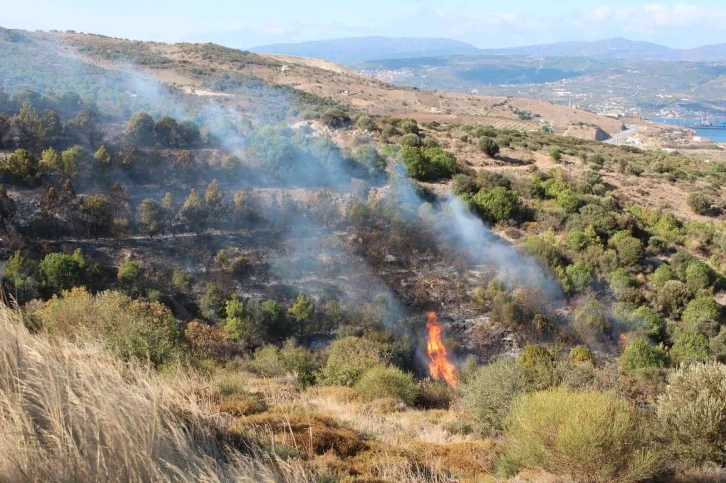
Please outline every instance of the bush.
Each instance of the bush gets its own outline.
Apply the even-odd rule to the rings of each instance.
[[[660,369],[666,367],[667,363],[667,355],[660,349],[652,346],[647,342],[640,338],[636,338],[626,348],[620,357],[620,365],[623,371],[629,375],[633,375],[645,369]]]
[[[142,294],[144,290],[144,285],[145,279],[144,272],[137,262],[128,261],[118,269],[118,280],[123,290],[130,296],[134,297]]]
[[[399,369],[394,367],[374,367],[365,372],[358,382],[355,387],[356,391],[361,394],[375,399],[390,398],[396,398],[401,400],[408,406],[412,406],[419,395],[419,389],[411,374],[405,373]]]
[[[714,337],[719,331],[721,320],[721,310],[719,306],[712,297],[699,297],[690,301],[683,313],[682,318],[687,330],[700,333],[707,337]]]
[[[522,367],[529,381],[530,386],[537,390],[545,389],[553,384],[554,380],[554,371],[553,358],[549,351],[541,345],[535,344],[529,344],[524,349],[517,359],[518,364]]]
[[[353,386],[367,370],[380,365],[384,363],[380,348],[370,340],[357,337],[346,337],[333,342],[329,349],[327,361],[321,375],[322,383],[331,385]]]
[[[700,261],[696,261],[689,264],[685,271],[686,285],[695,295],[702,291],[711,291],[716,278],[716,275],[712,269],[705,263]]]
[[[685,284],[677,280],[669,280],[664,283],[661,288],[656,294],[654,302],[658,311],[672,317],[678,317],[682,312],[691,297],[691,293]]]
[[[670,280],[676,280],[677,276],[670,266],[666,264],[662,264],[656,269],[651,277],[652,282],[656,285],[660,287]]]
[[[482,188],[476,178],[465,174],[456,174],[452,179],[452,189],[455,194],[459,196],[462,195],[474,195]]]
[[[424,148],[409,146],[403,146],[400,152],[403,163],[411,177],[420,181],[432,181],[441,178],[450,178],[459,171],[458,165],[453,154],[446,152],[439,148]]]
[[[662,341],[665,336],[666,325],[664,320],[650,307],[645,305],[637,308],[632,314],[635,320],[639,322],[640,326],[648,336],[657,341]]]
[[[475,375],[467,380],[461,387],[462,405],[465,411],[474,419],[476,432],[484,436],[494,436],[501,432],[512,403],[519,395],[531,389],[529,381],[521,365],[512,359],[502,358],[479,369]]]
[[[709,356],[709,342],[707,338],[701,334],[692,332],[683,332],[678,336],[669,352],[671,359],[674,364],[689,364],[697,362],[703,362],[707,360]]]
[[[82,288],[75,288],[43,304],[34,314],[41,326],[52,334],[58,334],[76,340],[90,338],[101,342],[117,355],[125,359],[136,359],[150,363],[157,367],[174,362],[183,357],[185,347],[175,319],[168,307],[156,302],[149,303],[133,300],[118,292],[103,292],[94,296]]]
[[[603,306],[596,299],[589,299],[575,311],[574,327],[583,336],[587,338],[593,337],[600,338],[604,335],[609,326],[608,320]]]
[[[496,223],[500,221],[517,219],[521,211],[521,207],[516,193],[510,190],[500,186],[492,190],[482,189],[472,198],[471,203],[474,210],[483,218],[492,223]]]
[[[483,137],[479,139],[478,144],[479,149],[490,157],[495,157],[499,153],[500,149],[499,145],[497,143],[494,139],[487,137]]]
[[[506,455],[521,466],[532,468],[540,468],[557,475],[566,475],[576,481],[600,482],[645,480],[657,474],[661,468],[659,455],[649,447],[646,429],[641,417],[630,404],[613,393],[579,392],[559,388],[554,390],[525,395],[516,402],[508,419],[506,430],[507,441],[505,447]]]
[[[401,146],[405,146],[418,147],[422,146],[422,139],[416,134],[410,133],[404,135],[399,139],[399,143]]]
[[[569,283],[575,292],[581,292],[592,285],[594,279],[590,267],[580,262],[576,262],[576,263],[567,267],[566,272]]]
[[[578,363],[585,363],[590,364],[594,366],[596,362],[595,356],[590,349],[586,346],[582,345],[578,345],[571,349],[568,356],[569,360]]]
[[[693,212],[697,214],[703,214],[707,212],[710,208],[711,204],[707,197],[700,193],[690,193],[687,198],[687,203]]]
[[[620,238],[613,244],[618,256],[618,259],[622,266],[629,267],[639,265],[642,263],[644,256],[644,252],[642,244],[638,239],[631,236],[625,236]]]
[[[726,464],[726,366],[718,363],[705,363],[682,367],[671,373],[668,379],[668,384],[663,394],[657,400],[656,413],[663,432],[664,439],[670,442],[670,448],[675,457],[695,466],[710,462],[720,465]]]
[[[618,301],[629,302],[635,304],[639,302],[642,298],[638,280],[634,277],[628,274],[626,270],[622,268],[617,268],[610,276],[610,288],[613,295]]]
[[[84,271],[81,261],[77,257],[59,253],[50,253],[40,263],[38,267],[39,281],[41,287],[51,294],[56,294],[69,289],[82,285],[84,281]]]

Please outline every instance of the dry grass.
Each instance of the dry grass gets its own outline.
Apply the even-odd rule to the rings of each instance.
[[[57,482],[234,481],[309,481],[310,477],[299,465],[286,464],[259,456],[255,458],[230,449],[225,443],[224,420],[210,416],[210,394],[201,381],[187,376],[174,377],[170,382],[149,369],[121,363],[109,355],[97,344],[76,345],[60,340],[50,341],[42,336],[32,335],[23,327],[18,313],[0,306],[0,410],[3,422],[0,432],[0,481],[15,482],[53,481]]]

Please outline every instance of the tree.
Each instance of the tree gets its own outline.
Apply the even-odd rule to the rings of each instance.
[[[217,181],[216,179],[210,182],[205,192],[206,211],[209,221],[218,221],[223,218],[225,213],[224,198],[224,193],[220,192]]]
[[[74,119],[70,121],[73,132],[80,136],[82,140],[85,140],[91,147],[95,147],[99,141],[101,141],[103,137],[102,124],[100,118],[95,110],[88,109],[84,109],[77,114]]]
[[[101,145],[99,149],[95,152],[94,157],[100,167],[103,171],[107,171],[111,166],[112,159],[105,146],[106,145]]]
[[[32,184],[36,182],[39,169],[39,164],[36,158],[31,152],[24,149],[18,149],[3,160],[0,160],[0,174],[6,173],[9,178],[24,184]]]
[[[146,231],[151,239],[152,237],[162,229],[164,222],[164,209],[157,201],[149,198],[145,198],[140,205],[140,215],[141,221],[144,226]]]
[[[640,323],[640,326],[651,339],[658,341],[662,341],[666,336],[666,323],[651,307],[644,305],[637,308],[633,313],[633,318]]]
[[[685,271],[686,275],[686,284],[691,291],[695,294],[702,292],[711,292],[716,279],[716,275],[713,270],[705,263],[701,261],[695,261],[689,264]]]
[[[144,291],[145,282],[144,284],[145,277],[143,269],[141,268],[139,264],[133,261],[127,261],[119,268],[117,276],[123,290],[130,296],[135,297],[141,295]]]
[[[190,121],[181,121],[177,127],[177,142],[179,146],[191,146],[197,144],[201,138],[199,127],[194,123]]]
[[[82,285],[84,280],[84,271],[82,266],[77,257],[70,256],[62,253],[50,253],[40,263],[38,267],[38,273],[40,286],[50,294],[57,294],[64,290],[68,290],[74,287]]]
[[[566,213],[571,214],[576,213],[582,205],[579,196],[569,189],[565,189],[557,195],[557,202],[563,209]]]
[[[90,155],[80,146],[76,145],[63,151],[61,155],[63,173],[69,178],[73,179],[82,173],[85,173],[90,166]]]
[[[592,271],[590,267],[580,262],[576,262],[575,264],[569,265],[566,269],[566,274],[569,282],[575,292],[581,292],[592,285],[594,279],[592,275]]]
[[[128,122],[125,131],[125,135],[133,141],[141,145],[150,145],[154,143],[154,130],[155,124],[149,113],[141,112],[134,115]]]
[[[31,299],[35,296],[37,287],[37,282],[34,277],[36,268],[36,264],[22,255],[20,251],[16,251],[7,261],[3,267],[3,272],[2,281],[6,291],[14,297],[19,305]]]
[[[367,145],[365,146],[361,146],[355,149],[352,153],[353,160],[365,167],[368,171],[368,175],[373,177],[382,175],[385,171],[386,167],[386,161],[378,152],[374,146]]]
[[[164,211],[163,214],[164,220],[166,224],[169,231],[174,235],[174,222],[177,216],[177,208],[175,200],[171,193],[167,192],[163,198],[161,203]]]
[[[479,149],[490,157],[494,157],[499,154],[500,148],[497,142],[491,138],[487,137],[483,137],[479,139],[478,144]]]
[[[153,129],[155,137],[158,143],[164,146],[174,146],[178,144],[178,125],[176,120],[169,116],[165,116],[156,121]]]
[[[256,312],[256,318],[259,325],[270,340],[281,340],[288,337],[288,321],[283,307],[273,300],[267,300],[258,305]]]
[[[80,213],[83,221],[86,226],[88,233],[96,239],[100,236],[108,233],[110,229],[113,218],[109,204],[101,195],[91,195],[82,197],[80,205]]]
[[[670,280],[665,282],[657,292],[654,301],[656,310],[668,316],[677,317],[681,314],[692,295],[687,286],[682,282],[678,280]]]
[[[306,294],[300,292],[296,301],[289,310],[290,314],[294,317],[298,324],[299,328],[299,337],[303,337],[306,332],[306,325],[313,319],[315,312],[315,308],[313,300],[309,298]]]
[[[42,172],[46,173],[50,173],[61,172],[63,167],[62,161],[61,154],[51,147],[42,152],[41,158],[39,163],[39,167]]]
[[[200,197],[196,189],[192,188],[180,211],[180,215],[185,222],[188,228],[198,234],[203,230],[206,220],[207,214]]]

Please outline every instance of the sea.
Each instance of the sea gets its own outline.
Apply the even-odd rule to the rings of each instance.
[[[657,117],[649,119],[652,121],[665,124],[677,125],[687,127],[694,128],[698,136],[709,139],[715,143],[726,143],[726,128],[722,129],[700,129],[696,126],[702,121],[698,120],[674,118],[664,118]]]

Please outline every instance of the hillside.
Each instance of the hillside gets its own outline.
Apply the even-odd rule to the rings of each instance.
[[[394,86],[317,59],[250,53],[209,44],[145,43],[85,33],[1,31],[0,37],[0,412],[6,430],[0,433],[0,481],[218,481],[316,483],[450,483],[546,481],[713,482],[724,481],[726,405],[726,225],[726,162],[707,150],[674,149],[689,131],[629,120],[626,137],[658,136],[650,149],[595,141],[623,128],[620,120],[540,100],[425,91]]]

